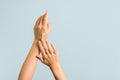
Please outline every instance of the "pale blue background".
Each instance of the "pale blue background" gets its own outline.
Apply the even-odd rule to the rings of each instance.
[[[21,67],[25,59],[33,41],[33,27],[35,22],[37,18],[41,15],[47,10],[48,10],[49,14],[49,21],[51,22],[52,26],[52,30],[49,39],[50,41],[55,43],[58,51],[59,53],[59,59],[63,69],[66,74],[68,78],[68,80],[120,80],[120,1],[118,0],[0,0],[0,80],[17,80],[18,75]],[[48,67],[47,67],[39,62],[34,76],[33,80],[54,80],[54,79]]]

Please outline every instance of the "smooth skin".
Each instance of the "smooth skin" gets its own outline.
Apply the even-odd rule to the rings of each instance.
[[[34,40],[31,48],[25,61],[22,67],[19,75],[18,80],[32,80],[33,75],[38,61],[38,59],[36,58],[37,54],[38,56],[40,52],[38,46],[38,42],[42,37],[42,32],[46,33],[44,37],[43,38],[44,40],[47,39],[48,36],[50,31],[50,25],[47,20],[48,20],[48,13],[47,12],[42,16],[40,16],[40,19],[39,17],[35,24],[34,29]]]
[[[49,66],[49,67],[51,70],[56,80],[67,80],[67,79],[58,61],[58,53],[54,45],[49,43],[50,42],[42,40],[40,41],[39,42],[39,46],[42,56],[41,55],[37,56],[41,62],[48,66]]]
[[[24,62],[19,75],[18,80],[32,80],[35,70],[38,60],[39,60],[43,63],[47,65],[51,70],[56,80],[67,80],[65,75],[58,61],[58,54],[54,45],[49,43],[47,39],[49,35],[51,27],[50,23],[48,23],[48,13],[46,10],[46,13],[38,18],[38,19],[35,24],[34,29],[34,40],[32,44],[32,46],[26,58],[25,62]],[[44,36],[43,34],[44,32]]]

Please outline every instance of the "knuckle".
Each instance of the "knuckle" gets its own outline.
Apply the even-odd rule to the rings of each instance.
[[[48,57],[49,56],[45,55],[44,58],[47,59]]]

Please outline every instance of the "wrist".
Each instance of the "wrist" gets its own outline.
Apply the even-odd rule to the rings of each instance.
[[[58,64],[50,66],[50,68],[56,80],[67,80],[67,79],[59,63]]]
[[[33,42],[33,44],[37,44],[38,40],[36,39],[34,39]]]
[[[32,46],[38,49],[38,40],[34,39],[36,40],[33,40]]]
[[[38,44],[38,40],[34,40],[32,44],[32,48],[34,51],[34,52],[36,55],[39,54],[40,50],[39,52]]]
[[[60,64],[58,63],[54,64],[49,66],[52,71],[54,71],[60,69]]]

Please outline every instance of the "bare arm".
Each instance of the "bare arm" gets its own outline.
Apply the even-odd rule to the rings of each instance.
[[[59,63],[57,64],[56,64],[52,66],[50,66],[50,68],[56,80],[67,80],[67,79]]]
[[[37,61],[38,61],[36,57],[37,56],[39,52],[37,48],[38,48],[37,45],[37,41],[34,41],[30,50],[30,52],[29,52],[27,57],[23,65],[20,73],[19,76],[18,80],[32,80],[33,75],[36,67]]]
[[[24,63],[22,67],[19,75],[18,80],[32,80],[32,78],[34,74],[38,59],[36,58],[37,54],[38,56],[40,52],[38,48],[38,42],[41,38],[46,39],[47,38],[50,31],[50,26],[47,21],[48,19],[48,13],[47,12],[37,20],[35,25],[34,28],[34,35],[35,39],[34,40],[31,48]],[[42,33],[44,32],[45,33],[44,37],[42,37]]]
[[[39,42],[39,47],[42,53],[41,52],[42,56],[39,55],[38,57],[42,63],[46,64],[48,67],[49,65],[49,67],[51,70],[56,80],[67,80],[67,79],[58,61],[58,54],[56,49],[54,45],[49,43],[50,42],[42,40],[40,41]]]

